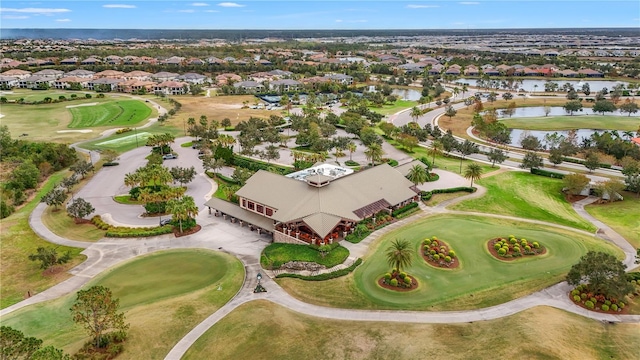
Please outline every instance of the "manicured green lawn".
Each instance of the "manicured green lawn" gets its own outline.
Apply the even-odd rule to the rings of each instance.
[[[82,144],[82,147],[90,150],[111,149],[121,153],[134,149],[141,146],[145,146],[147,138],[155,134],[170,133],[175,136],[183,134],[181,129],[167,125],[163,125],[156,123],[149,127],[139,130],[131,132],[127,132],[122,134],[115,134],[103,139],[92,140]]]
[[[199,338],[184,356],[185,360],[197,360],[210,358],[212,354],[221,359],[480,359],[628,359],[637,358],[637,345],[640,341],[640,332],[637,324],[621,324],[611,325],[549,307],[536,307],[502,319],[460,324],[415,324],[407,323],[343,321],[319,318],[295,312],[270,302],[259,300],[238,307]]]
[[[398,100],[393,104],[386,104],[381,107],[370,106],[369,109],[375,112],[379,113],[383,115],[390,115],[398,112],[405,109],[411,108],[417,105],[417,102],[413,101],[405,100]]]
[[[10,216],[1,220],[0,231],[0,308],[5,308],[23,300],[29,290],[32,294],[41,292],[54,285],[65,280],[70,276],[66,271],[82,262],[86,257],[79,253],[84,249],[54,245],[42,239],[33,232],[28,222],[29,215],[39,203],[39,199],[61,181],[64,176],[68,175],[64,170],[51,176],[47,182],[30,202]],[[29,255],[35,253],[38,247],[47,247],[56,246],[58,251],[63,253],[67,251],[71,251],[72,259],[69,263],[64,265],[54,275],[44,275],[38,264],[27,259]]]
[[[435,167],[456,173],[460,175],[460,159],[443,155],[439,155],[435,157]],[[393,139],[384,139],[390,144],[400,150],[417,159],[424,157],[426,157],[430,163],[433,158],[428,152],[428,148],[420,146],[415,147],[411,153],[408,152]],[[485,174],[499,169],[498,165],[493,168],[488,164],[476,162],[476,164],[480,165],[482,169],[482,173]],[[462,172],[464,173],[466,166],[475,162],[467,158],[462,161]]]
[[[138,201],[131,199],[131,196],[127,194],[128,195],[120,195],[114,196],[114,201],[121,204],[132,205],[144,205],[144,202]]]
[[[320,252],[308,245],[296,244],[273,243],[265,248],[261,256],[261,263],[263,267],[267,268],[272,266],[276,268],[289,261],[295,261],[314,262],[325,266],[329,268],[344,262],[350,252],[345,248],[339,245],[323,257]]]
[[[586,207],[586,209],[590,214],[613,228],[617,232],[630,242],[635,248],[640,248],[640,199],[636,195],[629,192],[623,192],[624,200],[605,204],[593,204]]]
[[[91,106],[74,107],[69,109],[72,115],[72,120],[68,127],[72,128],[81,128],[101,126],[124,126],[135,125],[149,117],[151,113],[151,109],[143,102],[136,100],[121,100],[117,101],[113,101]]]
[[[72,94],[76,95],[78,99],[85,99],[85,92],[79,91],[67,91],[55,89],[45,90],[17,89],[13,89],[11,94],[4,94],[1,96],[6,98],[10,101],[16,101],[21,98],[24,99],[24,102],[32,102],[41,101],[48,97],[57,100],[60,96],[64,96],[68,99],[70,99]],[[73,100],[72,102],[68,102],[67,104],[75,104],[77,100]],[[94,99],[96,94],[92,94],[92,96]]]
[[[583,129],[620,130],[636,131],[640,123],[640,117],[636,116],[628,116],[598,115],[591,114],[591,115],[556,116],[542,117],[534,117],[512,118],[501,120],[506,126],[510,128],[532,130],[560,130]]]
[[[206,250],[177,250],[159,252],[126,263],[109,271],[86,286],[101,285],[110,288],[120,301],[120,305],[131,327],[124,353],[118,358],[139,359],[162,359],[174,344],[196,325],[227,302],[238,290],[242,283],[244,274],[242,263],[230,255]],[[3,317],[3,324],[20,330],[29,335],[44,339],[45,345],[53,345],[71,353],[77,351],[88,338],[82,327],[72,322],[69,309],[75,300],[75,293],[62,298],[25,308]]]
[[[50,206],[43,212],[42,220],[46,227],[54,233],[62,237],[73,240],[92,242],[99,240],[105,236],[105,231],[99,229],[91,223],[86,223],[76,224],[74,219],[68,215],[66,211],[62,207],[67,204],[63,205],[57,210]]]
[[[452,209],[459,210],[508,215],[513,216],[550,222],[590,231],[596,231],[595,227],[578,215],[564,198],[561,192],[562,186],[562,180],[553,179],[524,172],[507,172],[479,180],[477,183],[487,188],[487,194],[481,198],[467,200],[455,205]]]
[[[503,303],[549,286],[562,280],[571,266],[589,250],[602,250],[622,257],[622,252],[614,246],[597,238],[537,225],[471,216],[444,215],[435,217],[425,218],[393,231],[382,237],[365,257],[363,264],[357,268],[353,274],[342,278],[309,284],[296,279],[278,279],[279,283],[293,295],[305,301],[327,306],[354,308],[422,310],[443,310],[479,308]],[[405,270],[419,280],[419,287],[411,292],[398,292],[385,289],[379,286],[376,281],[391,269],[386,260],[385,252],[393,239],[407,239],[415,251],[412,265]],[[539,242],[548,249],[546,254],[533,257],[524,257],[513,262],[506,262],[492,258],[485,245],[491,238],[511,235]],[[456,269],[438,269],[427,265],[418,254],[422,239],[429,236],[435,236],[447,242],[456,252],[460,261],[460,267]]]

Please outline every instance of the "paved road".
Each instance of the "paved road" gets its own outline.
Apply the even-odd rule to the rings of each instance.
[[[86,186],[76,193],[73,197],[80,197],[92,203],[95,209],[94,214],[99,214],[107,221],[115,225],[120,224],[126,224],[138,226],[155,226],[159,221],[159,217],[142,217],[141,215],[145,212],[143,207],[138,205],[125,205],[114,202],[113,197],[117,195],[127,194],[130,188],[124,185],[124,178],[127,173],[131,173],[146,163],[145,157],[150,154],[150,147],[143,146],[122,154],[118,161],[121,165],[110,167],[103,167]],[[192,139],[190,138],[178,138],[172,146],[173,151],[178,154],[178,159],[164,160],[164,165],[169,168],[176,167],[189,167],[193,166],[196,170],[197,175],[193,181],[187,185],[187,194],[193,197],[200,209],[203,209],[207,196],[211,194],[216,185],[204,173],[201,160],[197,158],[197,151],[189,147],[184,148],[179,145]]]

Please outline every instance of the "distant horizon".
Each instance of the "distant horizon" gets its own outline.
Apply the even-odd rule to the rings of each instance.
[[[170,30],[266,30],[374,30],[389,29],[408,30],[425,29],[442,30],[451,29],[468,30],[491,29],[619,28],[640,27],[640,2],[633,0],[591,1],[489,0],[468,1],[464,0],[416,0],[412,1],[370,0],[294,0],[256,0],[236,1],[176,0],[170,1],[148,0],[112,0],[78,1],[63,0],[52,2],[27,3],[22,0],[3,0],[0,10],[2,29],[122,29],[155,30],[159,28]]]
[[[465,35],[486,35],[507,33],[517,35],[537,34],[542,35],[568,35],[627,36],[631,33],[639,30],[634,27],[593,27],[591,28],[505,28],[483,29],[322,29],[134,29],[82,28],[23,28],[1,29],[0,38],[4,40],[25,38],[32,39],[93,39],[97,40],[130,39],[146,40],[175,39],[195,39],[218,38],[235,40],[249,38],[281,38],[286,39],[310,37],[407,36],[426,36]]]

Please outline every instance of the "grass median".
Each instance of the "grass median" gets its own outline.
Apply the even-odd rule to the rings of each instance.
[[[636,248],[640,248],[640,198],[635,194],[628,192],[623,193],[624,200],[610,203],[600,204],[594,204],[590,205],[585,208],[592,216],[612,227],[617,232],[624,237]]]

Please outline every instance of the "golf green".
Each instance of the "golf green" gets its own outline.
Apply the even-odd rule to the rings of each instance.
[[[134,125],[150,116],[152,110],[143,102],[135,100],[120,100],[118,101],[113,101],[96,104],[92,106],[81,106],[68,108],[72,115],[72,120],[68,128],[81,128],[101,126],[123,126]]]

